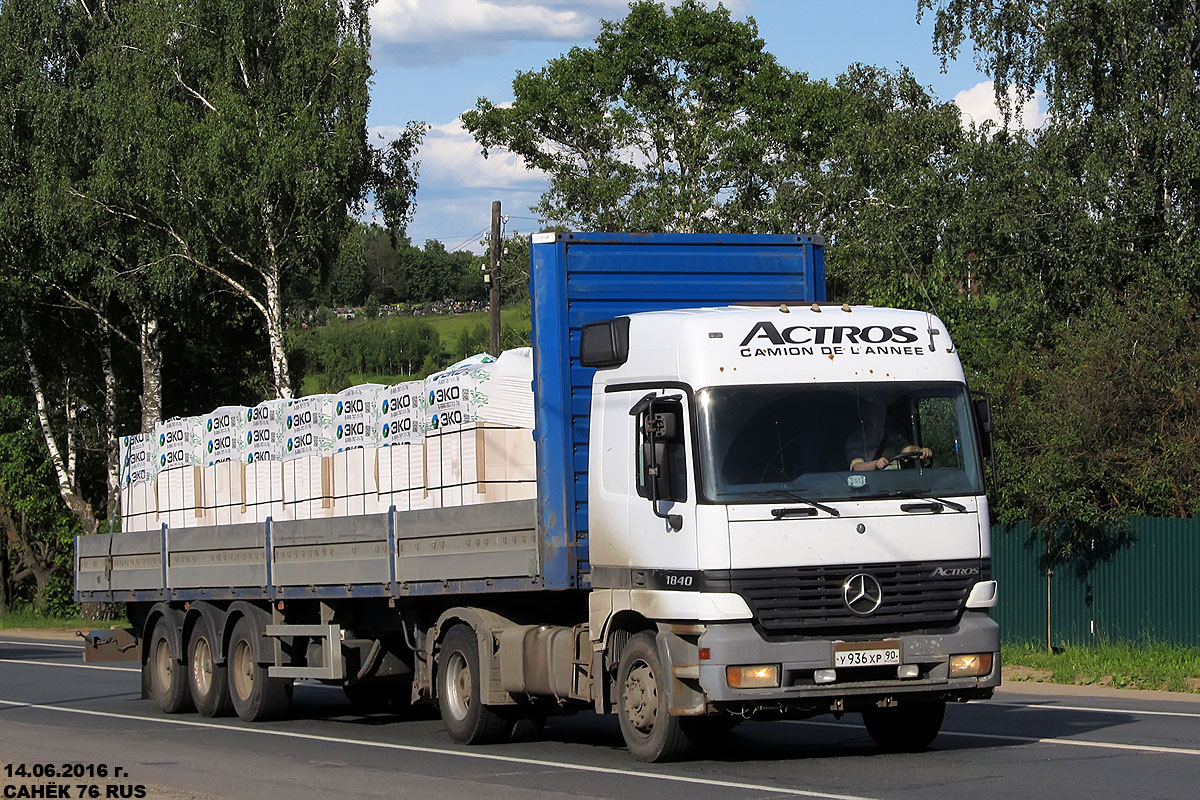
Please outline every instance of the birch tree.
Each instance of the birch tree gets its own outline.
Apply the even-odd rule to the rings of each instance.
[[[359,211],[370,188],[385,194],[393,217],[403,217],[415,185],[402,184],[409,162],[387,158],[396,148],[377,153],[368,148],[366,130],[369,36],[365,1],[289,0],[279,3],[203,0],[183,6],[161,1],[124,5],[107,84],[122,90],[96,97],[109,128],[120,129],[124,148],[110,148],[113,180],[86,196],[112,216],[138,223],[146,235],[161,235],[169,245],[169,259],[194,270],[249,305],[262,321],[276,396],[291,396],[291,377],[284,342],[286,302],[291,286],[328,265],[347,226],[347,212]]]

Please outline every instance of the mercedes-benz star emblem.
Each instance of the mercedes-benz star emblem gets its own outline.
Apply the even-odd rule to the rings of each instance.
[[[864,573],[858,573],[848,578],[843,585],[843,598],[848,609],[857,616],[868,616],[876,611],[882,603],[882,588],[877,579],[871,575]]]

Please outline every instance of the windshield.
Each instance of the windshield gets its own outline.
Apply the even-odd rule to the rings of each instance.
[[[982,494],[981,472],[966,389],[962,384],[915,382],[850,384],[738,386],[707,388],[697,393],[704,496],[711,502],[766,503],[786,501],[788,493],[812,500],[847,500],[899,496],[939,497]]]

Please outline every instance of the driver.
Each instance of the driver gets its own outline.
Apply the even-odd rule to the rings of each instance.
[[[859,399],[860,423],[847,437],[845,447],[846,458],[852,471],[872,471],[899,467],[897,460],[898,455],[919,453],[922,460],[931,458],[933,454],[931,449],[911,444],[893,424],[887,411],[887,405],[882,397],[863,395]]]

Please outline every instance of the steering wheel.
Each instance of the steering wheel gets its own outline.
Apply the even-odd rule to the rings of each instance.
[[[919,462],[925,459],[922,450],[914,450],[912,451],[902,452],[888,459],[890,463],[896,463],[904,461],[914,461]]]

